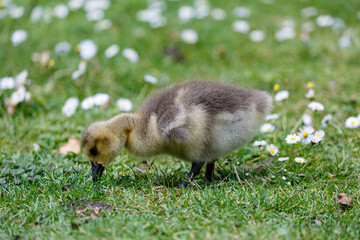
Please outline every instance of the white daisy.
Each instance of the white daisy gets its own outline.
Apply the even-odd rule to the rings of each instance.
[[[180,7],[178,11],[178,15],[179,19],[183,22],[187,22],[193,18],[194,18],[195,14],[195,9],[194,11],[193,7],[189,6],[184,6]]]
[[[85,2],[85,0],[69,0],[68,4],[71,10],[73,11],[77,10],[81,8]]]
[[[137,52],[134,49],[130,48],[125,48],[122,53],[122,55],[126,58],[131,62],[137,63],[135,62],[137,62],[139,57],[138,56]]]
[[[72,116],[76,111],[77,108],[79,104],[79,100],[75,97],[69,97],[71,98],[67,99],[63,107],[62,108],[62,113],[68,117]]]
[[[23,42],[27,39],[28,35],[27,31],[21,29],[19,30],[14,31],[12,35],[11,36],[11,40],[13,45],[16,46],[17,46]]]
[[[24,70],[18,74],[15,78],[16,87],[17,86],[22,86],[20,85],[24,86],[26,84],[30,84],[30,80],[28,78],[27,80],[28,72],[27,70]]]
[[[352,39],[348,36],[347,35],[343,35],[338,41],[338,45],[340,49],[342,49],[350,47],[352,45],[351,40]]]
[[[62,55],[66,55],[71,49],[71,44],[69,42],[63,41],[56,44],[56,45],[54,49],[54,51],[57,53],[55,54]]]
[[[278,31],[276,32],[275,37],[277,40],[278,41],[283,41],[288,39],[292,39],[295,38],[296,34],[296,33],[293,27],[284,27],[282,28]]]
[[[194,44],[196,43],[198,39],[198,35],[196,31],[193,29],[186,29],[182,31],[181,35],[181,39],[186,43],[190,44]]]
[[[273,156],[277,154],[278,150],[278,147],[272,144],[271,144],[266,147],[266,148],[269,153]]]
[[[311,125],[312,121],[312,117],[308,114],[303,114],[302,119],[302,120],[305,126],[306,125]]]
[[[300,163],[306,163],[306,160],[304,158],[300,157],[295,157],[295,162]]]
[[[322,120],[321,119],[321,124],[323,128],[326,128],[327,127],[327,123],[332,121],[332,116],[331,114],[327,114],[327,116],[326,114]]]
[[[348,118],[347,118],[345,122],[345,127],[348,128],[358,128],[360,125],[360,119],[358,117],[354,117],[352,116]]]
[[[0,89],[4,90],[9,89],[13,89],[15,86],[15,82],[14,78],[10,77],[5,77],[0,79]]]
[[[301,13],[302,17],[307,18],[314,16],[316,16],[318,13],[318,11],[316,7],[312,6],[304,8],[301,11]]]
[[[264,40],[266,36],[265,32],[261,30],[254,30],[250,32],[249,36],[251,41],[256,42],[260,42]]]
[[[80,76],[84,74],[87,67],[87,62],[84,60],[80,61],[80,62],[78,66],[78,69],[72,73],[71,78],[74,80],[78,79]]]
[[[104,53],[107,58],[110,58],[114,57],[117,53],[118,55],[118,53],[120,49],[119,45],[116,44],[112,44],[112,45],[108,47],[105,51],[105,53]]]
[[[343,20],[340,18],[335,18],[333,23],[331,27],[334,32],[339,33],[343,32],[346,27],[344,20]]]
[[[26,96],[26,91],[25,87],[21,86],[16,90],[16,91],[12,93],[10,99],[10,103],[13,105],[17,105],[19,103],[24,101]]]
[[[290,158],[288,157],[280,157],[276,160],[281,161],[286,161]]]
[[[88,21],[99,21],[104,18],[105,14],[103,10],[99,9],[94,9],[96,10],[89,11],[87,12],[86,17]]]
[[[216,9],[211,10],[211,13],[210,14],[213,19],[219,21],[225,19],[226,15],[226,11],[222,9],[218,8],[214,8]]]
[[[78,47],[79,47],[80,55],[82,59],[87,60],[91,59],[92,58],[96,55],[97,51],[97,47],[95,43],[91,40],[90,39],[86,39],[86,40],[81,41]]]
[[[304,128],[300,128],[298,134],[298,135],[300,138],[302,143],[305,144],[309,144],[311,141],[311,135],[314,131],[314,129],[310,126],[305,126]]]
[[[244,7],[240,6],[242,7],[237,7],[233,10],[233,14],[237,17],[242,18],[247,18],[249,17],[251,13],[249,8],[245,7]]]
[[[158,80],[157,79],[157,78],[149,74],[145,74],[144,76],[144,80],[147,82],[154,84],[156,84]]]
[[[64,4],[59,4],[55,6],[53,10],[53,14],[56,18],[63,19],[69,14],[69,8]]]
[[[324,109],[324,105],[318,102],[313,102],[315,101],[311,102],[308,104],[308,107],[313,111],[323,111]]]
[[[305,95],[306,98],[310,99],[315,97],[315,89],[311,89],[313,88],[309,89],[307,93]]]
[[[316,22],[320,27],[327,27],[332,25],[334,21],[333,17],[329,15],[321,15],[317,17]]]
[[[35,23],[40,21],[43,16],[43,14],[44,10],[42,6],[38,5],[39,6],[34,7],[31,12],[30,19],[31,22]]]
[[[255,141],[253,142],[253,146],[263,146],[267,145],[267,142],[265,140],[261,140],[259,141]]]
[[[132,104],[130,100],[129,99],[121,98],[119,99],[118,99],[116,103],[118,107],[120,110],[121,111],[129,112],[132,108]]]
[[[275,96],[274,95],[274,100],[277,101],[282,101],[286,99],[288,99],[289,95],[289,91],[285,90],[284,90],[277,92]]]
[[[247,21],[243,20],[239,20],[235,21],[232,25],[232,29],[236,32],[243,33],[247,33],[250,29],[250,27]]]
[[[284,180],[286,180],[286,177],[284,176],[281,178]]]
[[[301,29],[303,33],[309,33],[315,30],[315,26],[313,22],[307,21],[309,22],[306,22],[301,25]]]
[[[262,125],[260,129],[260,130],[262,133],[273,132],[275,128],[275,126],[269,123],[266,123]]]
[[[285,139],[288,145],[289,144],[295,144],[300,141],[300,137],[295,134],[289,134]]]
[[[317,131],[313,134],[311,136],[311,142],[314,143],[318,143],[324,139],[325,132],[323,130],[319,130]]]
[[[94,29],[97,31],[99,31],[109,29],[112,27],[112,21],[108,19],[103,19],[99,21],[94,25]]]
[[[103,106],[109,103],[110,98],[108,94],[100,93],[98,93],[93,96],[94,100],[94,105],[99,106]]]
[[[265,116],[265,121],[274,120],[279,118],[279,115],[276,113],[268,115]]]
[[[94,107],[94,97],[87,97],[89,98],[85,98],[81,103],[82,110],[83,109],[85,110],[90,109]]]
[[[10,17],[10,18],[15,19],[17,19],[23,16],[25,10],[24,7],[21,6],[11,5],[8,8],[8,13]]]

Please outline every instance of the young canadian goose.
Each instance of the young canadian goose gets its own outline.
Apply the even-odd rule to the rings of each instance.
[[[205,180],[211,182],[214,168],[214,163],[217,159],[238,148],[250,140],[254,135],[259,124],[270,110],[272,103],[271,97],[266,93],[262,91],[243,89],[233,85],[206,81],[195,81],[172,86],[156,93],[148,99],[136,113],[126,113],[120,114],[108,120],[96,122],[90,125],[83,133],[82,150],[92,163],[92,177],[94,181],[100,178],[106,166],[111,163],[123,147],[129,152],[137,156],[144,157],[154,156],[160,154],[168,154],[193,163],[191,169],[186,179],[192,181],[199,172],[204,164],[207,164],[205,176]],[[187,187],[188,181],[181,181],[180,186]]]

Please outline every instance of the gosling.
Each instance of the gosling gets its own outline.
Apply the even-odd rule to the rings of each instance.
[[[108,120],[92,123],[84,132],[82,142],[82,150],[92,164],[92,178],[94,182],[100,179],[104,170],[115,158],[120,152],[123,147],[130,153],[136,156],[143,157],[155,156],[161,154],[168,154],[192,163],[192,167],[186,178],[180,183],[180,187],[186,187],[197,175],[205,163],[206,165],[205,181],[211,182],[216,160],[245,144],[254,136],[259,125],[270,110],[272,105],[272,98],[265,92],[240,88],[234,85],[207,81],[195,81],[175,85],[158,92],[151,96],[136,113],[122,113]]]

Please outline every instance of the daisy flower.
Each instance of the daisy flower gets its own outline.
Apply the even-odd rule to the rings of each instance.
[[[86,110],[89,109],[93,108],[94,104],[94,97],[87,97],[89,98],[85,98],[82,102],[81,105],[82,109]]]
[[[237,17],[242,18],[247,18],[249,17],[251,13],[249,8],[245,7],[244,7],[240,6],[242,7],[237,7],[233,10],[233,14]]]
[[[130,48],[125,48],[122,53],[122,55],[126,58],[131,62],[135,63],[137,62],[139,57],[138,56],[137,52],[134,49]]]
[[[319,130],[315,132],[311,137],[311,142],[314,143],[318,143],[324,139],[325,132],[323,130]]]
[[[356,117],[350,116],[352,117],[347,118],[345,122],[345,127],[348,128],[356,128],[360,126],[360,119]]]
[[[112,45],[108,47],[105,51],[105,53],[104,53],[107,58],[110,58],[114,57],[117,53],[118,55],[118,53],[120,49],[119,45],[116,44],[112,44]]]
[[[312,101],[314,102],[310,102],[308,105],[309,108],[313,111],[323,111],[324,109],[324,105],[318,102]]]
[[[305,95],[306,98],[310,99],[315,97],[315,90],[311,88],[310,88],[306,94]]]
[[[64,41],[57,43],[54,49],[57,54],[60,55],[66,55],[71,49],[71,44],[65,41]]]
[[[291,134],[287,135],[286,139],[285,139],[288,145],[289,144],[294,144],[300,141],[300,137],[295,134]]]
[[[95,43],[91,40],[90,39],[86,39],[86,40],[81,41],[78,47],[79,47],[80,55],[82,59],[87,60],[91,59],[92,58],[96,55],[97,51],[97,47]]]
[[[269,153],[273,156],[277,154],[279,149],[278,148],[278,147],[272,144],[271,144],[267,146],[266,149]]]
[[[304,158],[300,157],[295,157],[295,162],[300,163],[306,163],[306,160]]]
[[[307,18],[314,16],[316,16],[318,13],[318,11],[316,7],[310,6],[312,7],[307,7],[302,9],[301,12],[302,17]]]
[[[288,39],[292,39],[295,38],[296,34],[296,33],[293,27],[284,27],[280,29],[280,30],[276,32],[275,37],[278,40],[276,41],[280,41],[280,42]]]
[[[289,157],[280,157],[276,160],[281,161],[285,161],[289,160]]]
[[[193,7],[189,6],[181,6],[178,11],[178,16],[181,21],[185,23],[186,22],[187,22],[193,18],[194,18],[195,14],[195,11]]]
[[[16,90],[16,91],[12,93],[10,98],[10,102],[12,105],[16,105],[21,102],[22,102],[27,99],[26,98],[27,93],[25,87],[21,86]]]
[[[261,140],[259,141],[255,141],[253,142],[253,146],[262,146],[267,145],[267,142],[265,140]]]
[[[31,22],[36,23],[34,22],[39,22],[43,16],[43,14],[44,10],[42,6],[38,5],[39,6],[34,7],[31,12],[30,19]]]
[[[241,33],[247,33],[249,31],[250,27],[247,21],[243,20],[239,20],[235,21],[232,25],[232,27],[233,31]]]
[[[256,42],[260,42],[264,40],[266,36],[265,32],[261,30],[255,30],[251,32],[250,32],[249,36],[251,41]]]
[[[275,128],[275,126],[269,123],[266,123],[262,125],[260,129],[260,130],[262,133],[273,132]]]
[[[274,98],[275,101],[282,101],[288,98],[289,96],[289,92],[286,90],[281,91],[277,92]]]
[[[302,116],[302,120],[305,126],[306,125],[311,125],[312,121],[312,119],[310,115],[309,114],[305,114]]]
[[[214,8],[216,9],[211,10],[211,13],[210,14],[213,19],[219,21],[225,19],[226,15],[226,11],[222,9],[218,8]]]
[[[321,124],[323,128],[326,128],[327,127],[327,123],[332,121],[332,116],[331,114],[327,114],[327,116],[326,114],[322,120],[321,119]]]
[[[311,135],[314,131],[314,129],[310,126],[305,126],[304,128],[300,128],[298,134],[298,135],[300,138],[303,144],[309,144],[311,141]]]
[[[118,107],[120,110],[121,111],[129,112],[132,108],[132,104],[130,100],[129,99],[121,98],[119,99],[118,99],[116,103]]]
[[[110,98],[108,94],[100,93],[93,95],[94,103],[94,105],[99,106],[103,106],[109,103]]]
[[[276,112],[275,114],[266,115],[265,117],[265,121],[274,120],[279,118],[279,116]]]
[[[327,27],[332,25],[334,21],[333,17],[329,15],[321,15],[317,17],[316,22],[320,27]]]
[[[11,39],[13,46],[17,46],[23,42],[27,39],[28,35],[27,31],[21,29],[19,30],[13,31],[15,32],[11,35]]]
[[[65,16],[66,18],[69,12],[69,8],[64,4],[59,4],[55,6],[53,10],[53,15],[58,18],[61,19],[65,18]]]
[[[182,31],[181,35],[181,39],[186,43],[190,44],[194,44],[196,43],[198,39],[198,35],[196,31],[193,29],[186,29]]]
[[[75,97],[69,97],[71,98],[67,99],[63,107],[62,108],[62,112],[65,116],[69,117],[73,115],[75,112],[79,104],[79,100]]]
[[[16,86],[22,86],[20,85],[24,86],[25,84],[29,84],[30,82],[30,81],[28,78],[27,80],[28,72],[27,70],[24,70],[18,74],[15,78]]]
[[[144,80],[147,82],[151,83],[152,84],[156,84],[158,80],[157,79],[157,78],[149,74],[145,74],[144,76]]]
[[[9,89],[11,89],[15,87],[15,82],[14,78],[10,77],[5,77],[0,79],[0,89],[4,90]]]
[[[112,24],[111,20],[107,19],[103,19],[99,21],[94,25],[94,29],[97,31],[99,31],[109,29],[111,28]]]

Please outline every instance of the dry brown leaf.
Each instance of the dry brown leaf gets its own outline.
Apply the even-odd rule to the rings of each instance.
[[[59,152],[62,154],[66,154],[70,152],[76,153],[76,154],[80,153],[81,149],[80,148],[80,140],[78,139],[68,139],[68,142],[59,147]]]
[[[346,194],[345,193],[341,193],[337,195],[337,203],[342,204],[344,206],[349,206],[349,208],[352,204],[353,203],[351,198]]]

